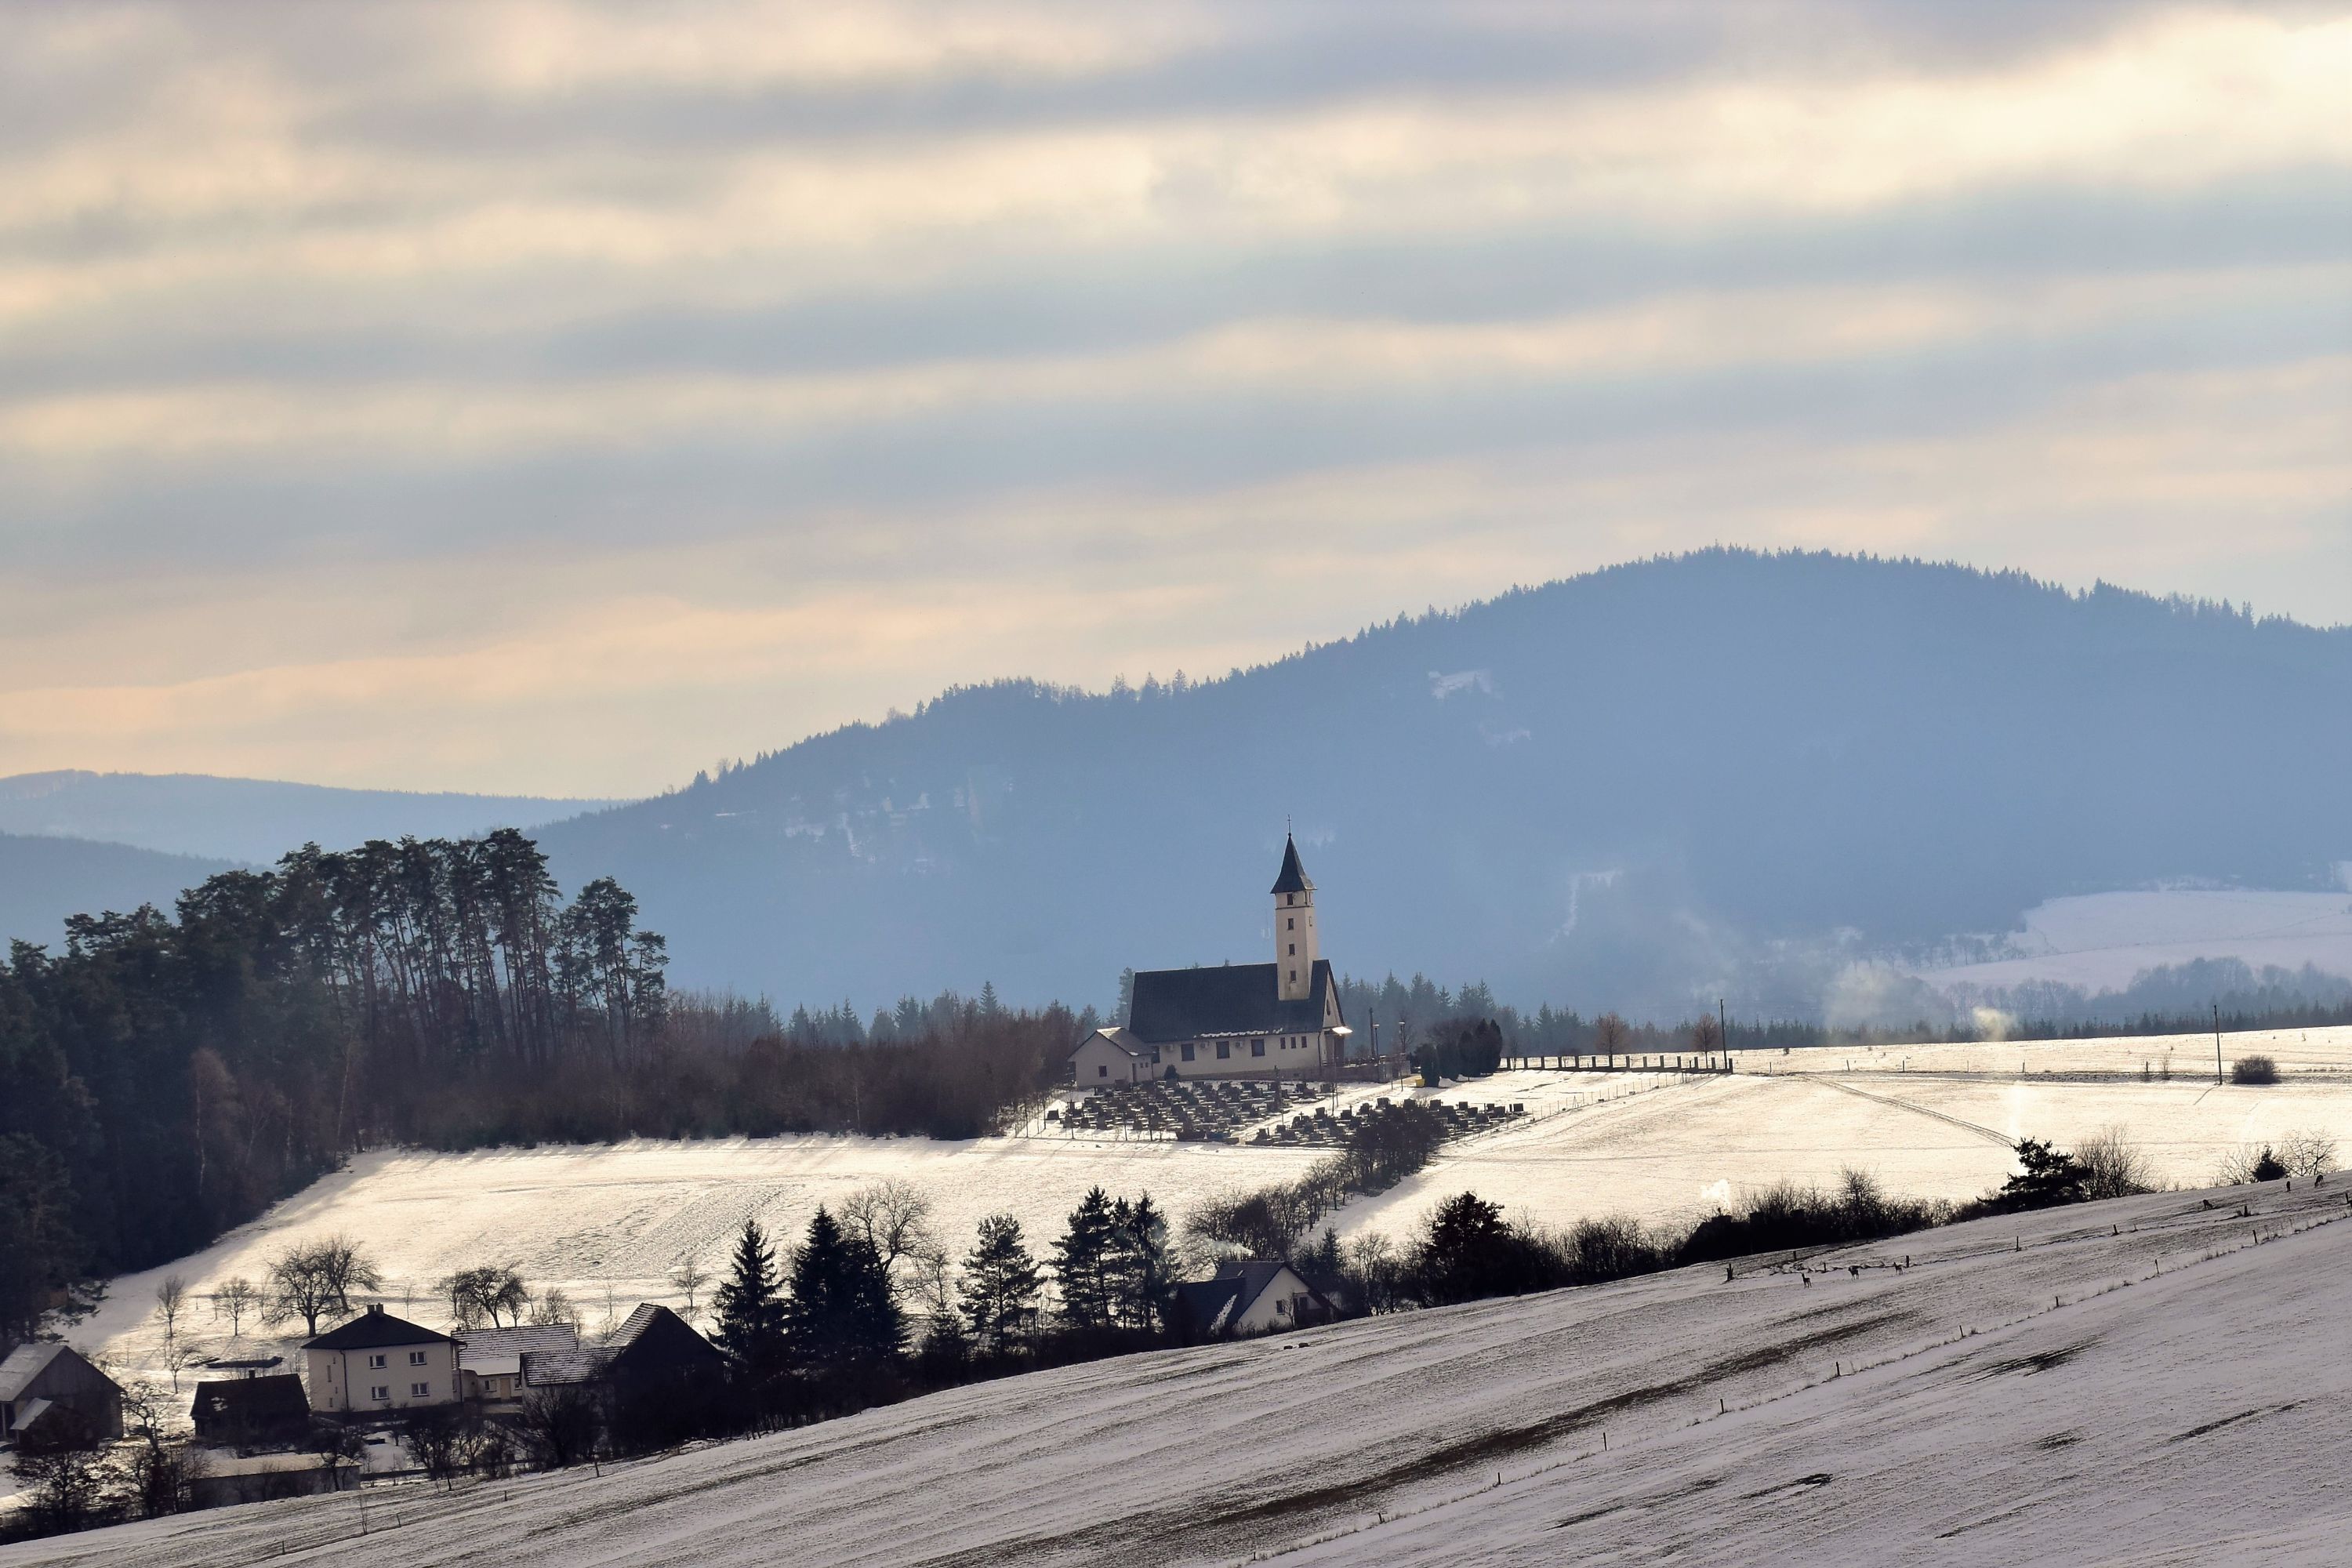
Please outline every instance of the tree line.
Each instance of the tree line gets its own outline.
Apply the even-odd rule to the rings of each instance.
[[[611,879],[593,879],[566,902],[530,838],[505,830],[478,839],[375,841],[346,853],[305,847],[268,870],[224,872],[182,895],[173,908],[71,918],[61,952],[16,942],[0,966],[0,1348],[31,1335],[50,1309],[72,1310],[86,1281],[189,1254],[372,1143],[455,1149],[541,1141],[833,1131],[975,1136],[1029,1113],[1058,1074],[1081,1022],[1058,1006],[1030,1012],[948,994],[894,1012],[889,1037],[841,1047],[779,1030],[764,1005],[669,994],[663,937],[638,926],[635,899]]]

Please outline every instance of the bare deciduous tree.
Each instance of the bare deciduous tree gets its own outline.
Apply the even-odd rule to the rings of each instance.
[[[1627,1031],[1624,1021],[1613,1012],[1608,1012],[1596,1018],[1593,1028],[1593,1049],[1596,1054],[1615,1055],[1623,1052]]]
[[[440,1289],[449,1306],[452,1317],[460,1327],[474,1329],[487,1321],[492,1328],[520,1323],[530,1303],[530,1294],[517,1270],[506,1265],[485,1265],[457,1271],[441,1281]]]
[[[2305,1129],[2288,1133],[2278,1145],[2277,1153],[2280,1162],[2293,1174],[2317,1180],[2335,1166],[2337,1145],[2336,1139],[2316,1129]]]
[[[855,1191],[840,1205],[842,1228],[866,1240],[895,1281],[902,1261],[918,1272],[924,1258],[945,1252],[929,1224],[932,1207],[929,1198],[911,1182],[899,1178],[887,1178]]]
[[[559,1287],[551,1286],[530,1301],[530,1321],[534,1325],[568,1327],[577,1335],[581,1327],[581,1315],[567,1293]]]
[[[213,1316],[215,1321],[225,1316],[229,1320],[233,1337],[242,1337],[242,1318],[255,1311],[260,1303],[260,1296],[249,1280],[240,1275],[219,1282],[211,1296]]]
[[[300,1317],[309,1333],[316,1335],[320,1319],[331,1310],[348,1313],[352,1291],[380,1288],[382,1277],[354,1242],[341,1235],[321,1241],[293,1246],[270,1262],[264,1308],[266,1321],[276,1322]]]
[[[2072,1153],[2085,1173],[2082,1194],[2087,1199],[2101,1199],[2150,1192],[2155,1186],[2153,1168],[2142,1149],[2129,1141],[2126,1128],[2115,1123],[2078,1142]]]
[[[694,1253],[690,1252],[681,1258],[667,1277],[672,1286],[686,1297],[686,1307],[682,1316],[690,1322],[698,1315],[698,1293],[701,1287],[709,1282],[709,1276]]]

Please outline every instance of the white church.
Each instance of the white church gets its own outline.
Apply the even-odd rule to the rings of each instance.
[[[1138,972],[1133,977],[1128,1024],[1097,1031],[1081,1042],[1071,1057],[1073,1084],[1079,1088],[1100,1088],[1161,1079],[1313,1077],[1338,1066],[1349,1036],[1329,963],[1320,958],[1315,921],[1314,883],[1305,875],[1294,839],[1286,837],[1284,859],[1273,888],[1275,961],[1265,963]]]

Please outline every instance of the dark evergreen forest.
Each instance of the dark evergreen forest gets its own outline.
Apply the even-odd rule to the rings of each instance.
[[[1071,995],[1109,1009],[1121,969],[1256,961],[1268,952],[1265,894],[1291,816],[1319,896],[1324,955],[1344,973],[1481,976],[1503,997],[1668,1020],[1727,999],[1736,1016],[1822,1019],[1825,986],[1854,957],[2005,930],[2041,900],[2168,881],[2321,890],[2351,857],[2352,628],[2318,629],[2226,606],[1912,562],[1721,550],[1627,565],[1393,622],[1267,665],[1205,679],[1177,670],[1094,694],[1018,680],[950,691],[912,713],[813,738],[650,801],[549,826],[539,836],[566,879],[617,876],[680,946],[680,983],[815,1002],[995,983],[1010,999]]]

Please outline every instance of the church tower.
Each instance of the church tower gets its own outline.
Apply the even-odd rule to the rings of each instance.
[[[1285,855],[1274,889],[1276,971],[1279,998],[1284,1001],[1303,1001],[1310,995],[1313,968],[1319,953],[1313,903],[1314,884],[1304,873],[1294,839],[1286,836]]]

